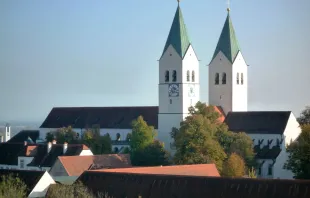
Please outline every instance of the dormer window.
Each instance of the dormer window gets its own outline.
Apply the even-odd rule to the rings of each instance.
[[[192,71],[192,82],[195,82],[195,73],[196,72]]]
[[[241,84],[242,86],[244,81],[243,77],[243,73],[241,73]]]
[[[239,73],[237,73],[237,77],[236,78],[237,84],[239,84]]]
[[[226,72],[222,73],[222,84],[226,84],[226,73],[224,73]]]
[[[165,82],[169,82],[169,71],[166,71],[165,74]]]
[[[172,81],[175,82],[177,81],[177,74],[176,70],[173,70]]]
[[[187,70],[187,82],[191,81],[190,80],[190,72],[191,71]]]
[[[218,85],[219,83],[219,73],[216,73],[215,76],[215,85]]]

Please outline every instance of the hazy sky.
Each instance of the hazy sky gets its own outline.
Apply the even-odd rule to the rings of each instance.
[[[51,1],[33,0],[0,0],[0,122],[13,121],[43,121],[53,106],[125,106],[158,105],[158,60],[164,47],[177,5],[176,0],[130,0],[115,1],[107,0],[55,0]],[[293,0],[231,0],[231,16],[242,52],[249,66],[249,110],[292,110],[297,117],[305,105],[310,105],[310,94],[309,90],[310,80],[309,48],[310,44],[310,0]],[[201,101],[208,102],[208,64],[213,53],[226,17],[226,0],[183,0],[180,4],[193,46],[200,60]]]

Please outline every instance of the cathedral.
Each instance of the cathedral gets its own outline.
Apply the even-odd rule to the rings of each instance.
[[[199,61],[190,40],[179,3],[165,44],[159,62],[158,106],[118,107],[54,107],[40,127],[42,137],[47,132],[62,127],[72,126],[74,130],[82,133],[86,128],[99,127],[101,135],[109,134],[112,140],[114,152],[120,152],[128,146],[127,134],[131,132],[131,122],[141,115],[148,124],[154,126],[158,133],[158,139],[164,143],[166,149],[173,153],[174,149],[172,145],[173,141],[170,136],[171,128],[179,127],[181,122],[189,115],[188,108],[200,101]],[[209,65],[209,105],[213,105],[222,116],[224,121],[232,132],[245,132],[253,139],[255,152],[259,163],[258,176],[264,178],[293,178],[293,174],[289,171],[282,168],[287,158],[286,145],[295,140],[300,133],[299,124],[291,111],[248,111],[247,106],[248,86],[248,66],[240,48],[230,15],[230,9],[227,9],[227,16]]]

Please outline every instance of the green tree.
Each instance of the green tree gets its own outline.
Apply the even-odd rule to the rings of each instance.
[[[83,133],[81,143],[82,143],[88,146],[95,155],[98,154],[108,154],[112,152],[112,145],[110,136],[107,134],[103,136],[100,136],[100,134],[98,130],[94,129],[89,129]]]
[[[256,172],[254,168],[255,167],[250,167],[252,168],[248,170],[248,177],[251,178],[257,178]]]
[[[52,131],[48,133],[47,134],[45,139],[48,141],[52,141],[54,138],[57,142],[58,143],[63,144],[64,142],[71,143],[78,143],[78,133],[73,130],[71,126],[67,127],[65,127],[55,130],[57,131]]]
[[[56,198],[60,197],[65,198],[95,198],[91,191],[90,191],[80,182],[78,182],[71,185],[63,185],[59,184],[53,185],[50,187],[46,196],[46,198]]]
[[[288,154],[289,154],[287,162],[284,164],[284,168],[292,171],[294,175],[294,178],[299,179],[310,179],[310,124],[306,124],[302,126],[302,131],[297,140],[288,145],[287,150]]]
[[[0,198],[6,198],[10,197],[19,198],[23,198],[27,197],[26,193],[27,191],[27,187],[22,180],[21,181],[19,177],[18,179],[18,175],[4,175],[0,176]]]
[[[241,158],[238,154],[234,153],[232,153],[229,157],[224,163],[224,165],[222,173],[223,176],[234,177],[242,177],[245,175],[245,171],[246,169],[245,164],[243,158]]]
[[[300,125],[310,124],[310,106],[306,106],[306,108],[301,112],[300,117],[297,118],[297,122],[298,121]]]

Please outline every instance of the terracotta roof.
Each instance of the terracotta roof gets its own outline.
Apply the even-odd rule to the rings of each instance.
[[[221,122],[224,122],[225,118],[225,114],[221,106],[214,106],[215,111],[219,113],[220,115],[219,119],[217,119]]]
[[[32,157],[36,155],[37,151],[37,146],[35,145],[27,145],[26,147],[26,151],[25,156],[27,156]]]
[[[116,197],[139,197],[137,196],[152,198],[166,197],[170,198],[174,197],[181,198],[204,198],[208,197],[215,198],[288,198],[293,198],[310,197],[310,192],[309,188],[310,184],[310,180],[291,180],[269,179],[234,178],[220,177],[190,176],[145,174],[127,173],[104,172],[96,171],[85,171],[79,178],[77,181],[81,181],[86,186],[95,193],[107,193],[111,196]]]
[[[127,173],[148,174],[154,174],[175,175],[181,175],[202,176],[214,176],[218,177],[220,176],[215,164],[198,164],[194,165],[184,165],[166,166],[146,167],[125,168],[121,169],[112,169],[95,170],[93,171],[103,172]]]
[[[247,112],[229,112],[224,121],[228,126],[229,130],[235,132],[244,132],[250,134],[283,134],[292,111],[249,111]]]
[[[0,169],[0,183],[1,181],[1,176],[4,175],[11,175],[11,174],[20,179],[24,182],[27,187],[27,195],[29,195],[34,188],[45,173],[44,171],[22,170],[16,170]]]
[[[85,171],[90,169],[95,170],[93,169],[112,168],[124,168],[131,167],[130,155],[128,154],[107,154],[105,155],[81,156],[62,156],[58,157],[59,160],[65,169],[69,177],[70,176],[78,176],[80,175]]]
[[[58,128],[72,126],[72,128],[90,128],[94,125],[100,125],[101,128],[110,128],[127,129],[131,128],[131,122],[139,116],[141,115],[148,124],[154,126],[156,129],[158,125],[158,106],[142,106],[140,107],[61,107],[53,108],[45,120],[42,124],[40,128]]]

